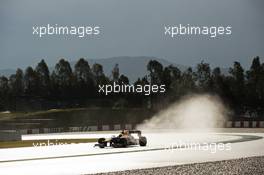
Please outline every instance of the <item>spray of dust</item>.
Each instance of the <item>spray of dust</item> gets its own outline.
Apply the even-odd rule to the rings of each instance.
[[[162,111],[157,114],[150,119],[145,121],[141,124],[136,127],[139,129],[149,130],[154,129],[179,129],[177,128],[184,129],[190,131],[196,131],[197,129],[205,131],[209,131],[216,127],[222,127],[228,115],[229,111],[224,105],[220,98],[217,96],[205,94],[206,95],[189,95],[182,98],[181,100]]]

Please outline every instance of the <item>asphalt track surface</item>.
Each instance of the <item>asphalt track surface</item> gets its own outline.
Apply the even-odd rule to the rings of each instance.
[[[0,150],[0,170],[1,174],[81,174],[96,173],[127,170],[167,166],[180,165],[192,163],[198,163],[233,159],[256,156],[264,156],[264,144],[263,133],[256,130],[251,133],[246,132],[246,134],[243,129],[230,132],[227,131],[215,133],[187,133],[175,131],[149,131],[144,134],[148,139],[148,147],[140,147],[136,146],[127,148],[116,148],[118,149],[108,148],[102,149],[93,147],[94,143],[50,146],[42,146],[27,148],[13,148]],[[35,135],[24,139],[36,139],[75,138],[100,137],[104,136],[109,137],[114,133],[76,133],[72,134]],[[225,149],[211,149],[209,144],[223,144]],[[191,149],[185,144],[199,144],[199,149]],[[230,147],[226,150],[228,143]]]

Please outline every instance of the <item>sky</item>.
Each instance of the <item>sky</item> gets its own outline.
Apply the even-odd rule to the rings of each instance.
[[[192,66],[203,60],[214,66],[228,67],[235,61],[239,61],[244,66],[249,66],[253,57],[257,56],[264,57],[264,19],[264,0],[220,0],[141,0],[55,0],[47,0],[43,1],[29,0],[0,0],[0,69],[14,69],[18,67],[24,68],[30,65],[36,65],[41,59],[45,59],[49,65],[54,65],[60,58],[64,58],[70,61],[76,60],[82,57],[95,59],[122,56],[151,56],[165,59],[178,64]],[[169,25],[174,26],[180,24],[188,24],[200,26],[232,26],[232,35],[220,37],[216,39],[211,39],[207,37],[184,37],[170,38],[164,36],[164,26]],[[32,27],[39,25],[47,25],[48,24],[87,26],[100,26],[100,35],[96,37],[89,37],[81,38],[69,36],[52,36],[40,38],[32,34]]]

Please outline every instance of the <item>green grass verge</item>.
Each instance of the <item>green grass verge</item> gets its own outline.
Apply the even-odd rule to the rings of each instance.
[[[3,119],[9,119],[17,117],[28,117],[42,115],[46,115],[55,113],[66,112],[81,111],[89,108],[70,108],[68,109],[54,109],[43,111],[27,112],[16,112],[4,113],[0,113],[0,120]]]
[[[0,149],[3,148],[12,148],[25,147],[44,146],[48,146],[49,143],[49,146],[56,145],[76,144],[81,143],[88,143],[95,142],[99,139],[94,138],[90,138],[88,139],[60,139],[42,140],[34,140],[16,141],[10,141],[0,142]]]

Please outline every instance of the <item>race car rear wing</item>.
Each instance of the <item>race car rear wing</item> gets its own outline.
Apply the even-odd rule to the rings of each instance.
[[[138,134],[138,136],[141,136],[141,131],[139,130],[129,130],[129,134]]]

